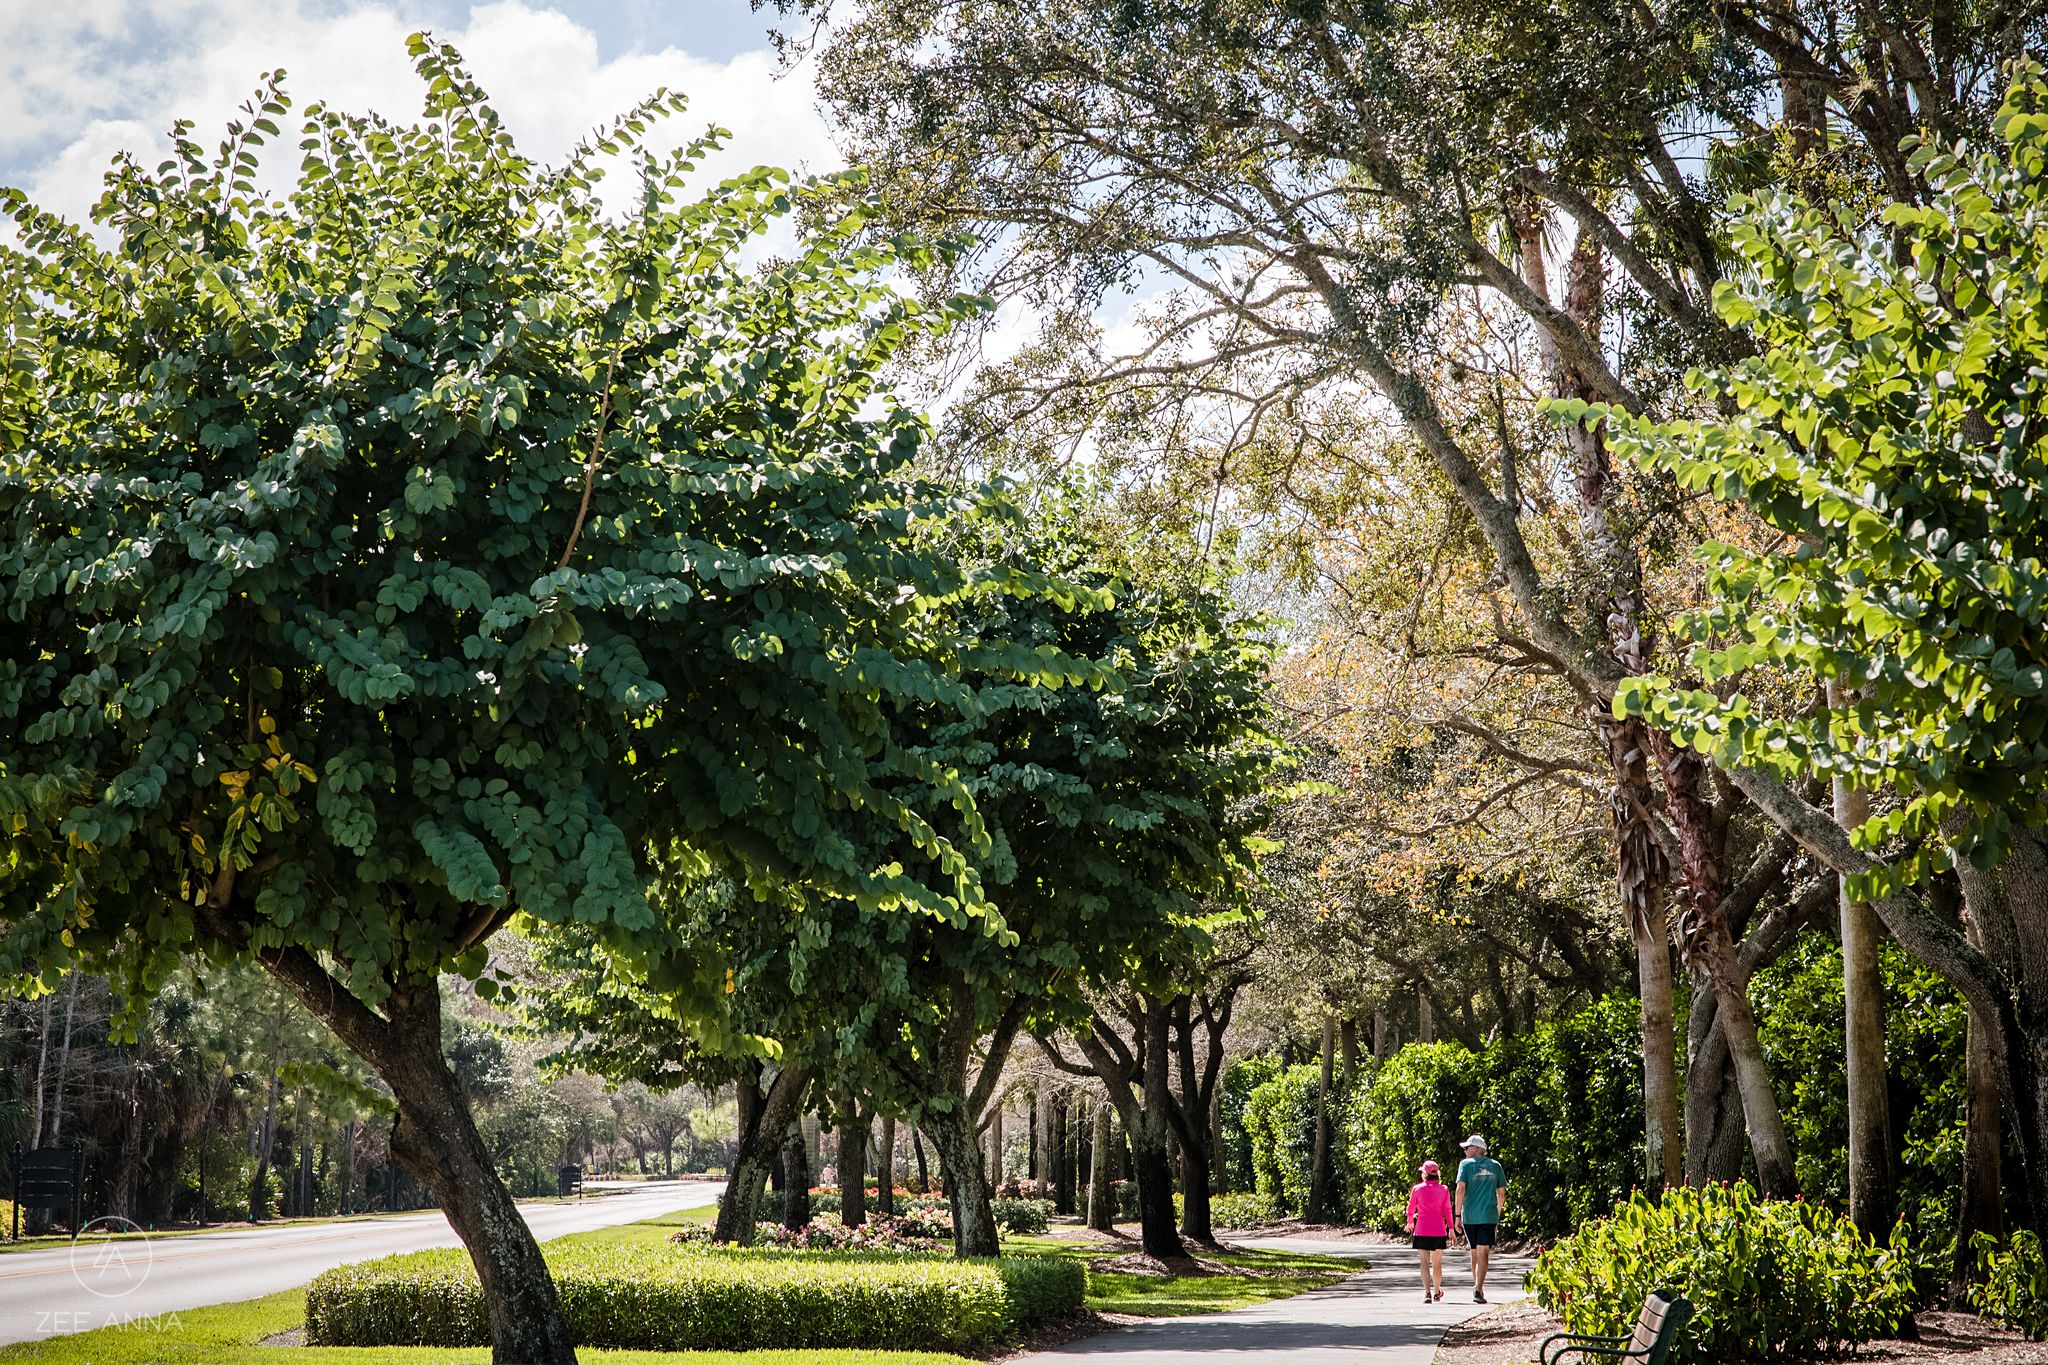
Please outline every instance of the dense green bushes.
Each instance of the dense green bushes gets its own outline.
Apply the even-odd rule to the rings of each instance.
[[[1846,1220],[1806,1201],[1762,1201],[1746,1184],[1668,1190],[1660,1202],[1639,1193],[1608,1218],[1593,1220],[1543,1253],[1528,1280],[1533,1295],[1575,1334],[1626,1333],[1650,1289],[1673,1286],[1693,1302],[1695,1314],[1672,1359],[1679,1365],[1698,1360],[1775,1360],[1826,1352],[1898,1332],[1914,1303],[1913,1267],[1901,1233],[1888,1246],[1870,1242]]]
[[[2017,1231],[2005,1246],[1981,1234],[1975,1248],[1983,1279],[1970,1290],[1969,1304],[1984,1315],[2020,1331],[2033,1340],[2048,1340],[2048,1257],[2044,1257],[2041,1241],[2032,1231]]]
[[[1433,1158],[1445,1164],[1447,1179],[1459,1153],[1454,1143],[1473,1130],[1465,1116],[1478,1094],[1487,1053],[1475,1054],[1455,1042],[1407,1046],[1372,1071],[1368,1080],[1341,1111],[1343,1130],[1335,1147],[1346,1155],[1341,1187],[1351,1218],[1392,1231],[1400,1229],[1409,1193],[1423,1160]],[[1509,1212],[1519,1213],[1514,1202],[1521,1192],[1521,1171],[1510,1166]]]
[[[903,1349],[974,1349],[1002,1342],[1047,1321],[1080,1311],[1086,1287],[1086,1268],[1069,1259],[1021,1256],[994,1261],[752,1250],[558,1244],[544,1248],[572,1334],[581,1346],[649,1350],[870,1346],[881,1341]],[[468,1258],[452,1249],[392,1257],[330,1271],[313,1281],[307,1296],[307,1339],[311,1344],[465,1346],[489,1342],[482,1292]]]
[[[1888,941],[1879,952],[1887,1003],[1886,1064],[1893,1123],[1900,1137],[1898,1206],[1929,1255],[1937,1258],[1951,1242],[1956,1221],[1956,1173],[1962,1161],[1966,1010],[1959,994]],[[1842,962],[1838,943],[1823,936],[1810,936],[1753,980],[1752,993],[1760,1021],[1760,1036],[1796,1159],[1799,1184],[1806,1197],[1845,1207],[1848,1193]],[[2019,1154],[2009,1146],[2015,1170]]]
[[[1507,1222],[1521,1232],[1552,1235],[1611,1208],[1637,1181],[1642,1163],[1641,1053],[1638,1008],[1634,1000],[1615,998],[1525,1035],[1498,1040],[1478,1052],[1450,1042],[1406,1046],[1385,1062],[1366,1066],[1350,1089],[1340,1083],[1333,1098],[1332,1175],[1348,1216],[1357,1221],[1396,1230],[1421,1161],[1432,1157],[1454,1170],[1459,1139],[1475,1130],[1488,1134],[1494,1154],[1510,1171]],[[1307,1201],[1313,1152],[1318,1066],[1302,1065],[1275,1072],[1248,1092],[1240,1117],[1254,1187],[1271,1209],[1300,1214]]]
[[[1306,1205],[1311,1183],[1320,1069],[1316,1064],[1303,1064],[1283,1069],[1249,1092],[1241,1120],[1249,1142],[1254,1188],[1273,1210],[1301,1213]],[[1332,1142],[1333,1190],[1345,1188],[1345,1144],[1339,1139]],[[1332,1121],[1341,1123],[1348,1093],[1340,1079],[1333,1087],[1331,1099]]]
[[[1260,1227],[1278,1219],[1271,1200],[1254,1192],[1234,1192],[1212,1196],[1211,1213],[1213,1226],[1219,1229],[1243,1230]]]
[[[1043,1234],[1048,1230],[1054,1210],[1053,1201],[1043,1199],[999,1197],[991,1201],[992,1211],[996,1224],[1001,1231],[1019,1235],[1032,1235]]]

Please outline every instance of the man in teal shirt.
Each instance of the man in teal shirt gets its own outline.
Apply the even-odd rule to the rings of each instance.
[[[1461,1229],[1470,1249],[1475,1302],[1487,1303],[1484,1291],[1491,1250],[1495,1242],[1504,1202],[1502,1192],[1506,1181],[1503,1167],[1486,1155],[1487,1145],[1483,1136],[1474,1133],[1462,1144],[1465,1156],[1458,1169],[1456,1181],[1456,1225]]]

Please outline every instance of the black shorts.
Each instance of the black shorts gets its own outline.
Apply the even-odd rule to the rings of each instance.
[[[1495,1244],[1498,1224],[1492,1223],[1469,1223],[1464,1223],[1464,1232],[1469,1246],[1491,1246]]]
[[[1432,1236],[1417,1234],[1413,1236],[1414,1249],[1423,1250],[1442,1250],[1446,1248],[1448,1240],[1447,1236],[1441,1235]]]

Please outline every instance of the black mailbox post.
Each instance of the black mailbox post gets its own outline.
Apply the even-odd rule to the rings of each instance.
[[[20,1237],[20,1212],[23,1207],[68,1212],[74,1237],[81,1227],[81,1203],[83,1168],[82,1145],[75,1140],[70,1146],[25,1151],[18,1143],[13,1146],[11,1156],[14,1211],[12,1237]]]

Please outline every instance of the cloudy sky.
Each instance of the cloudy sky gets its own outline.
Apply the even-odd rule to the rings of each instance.
[[[275,0],[0,0],[0,184],[20,186],[45,206],[82,218],[112,153],[126,148],[153,165],[173,119],[193,118],[200,141],[210,144],[265,71],[282,67],[297,108],[316,100],[408,119],[418,113],[419,91],[404,49],[405,35],[424,28],[456,44],[525,149],[545,160],[560,154],[591,128],[661,85],[688,93],[692,102],[678,135],[718,122],[736,133],[729,160],[825,171],[839,164],[804,70],[782,73],[767,46],[770,16],[754,13],[744,0]]]

